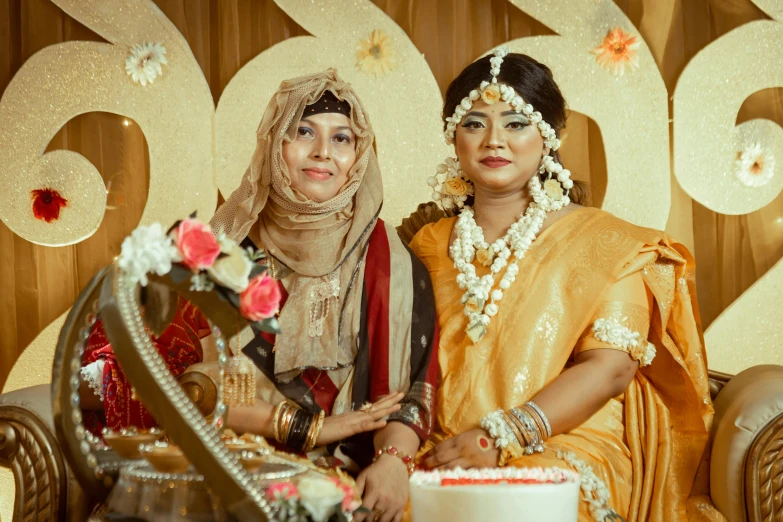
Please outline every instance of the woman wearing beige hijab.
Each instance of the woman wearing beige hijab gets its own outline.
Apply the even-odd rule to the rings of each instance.
[[[259,334],[241,350],[258,366],[255,405],[231,407],[227,424],[236,431],[259,433],[294,451],[329,461],[358,472],[357,484],[363,492],[364,506],[372,512],[366,519],[387,522],[401,519],[408,495],[408,476],[415,453],[432,431],[432,412],[437,370],[433,346],[438,346],[433,293],[427,270],[397,237],[395,229],[378,218],[383,199],[381,177],[374,146],[374,135],[367,114],[350,85],[340,80],[333,69],[283,82],[268,105],[257,132],[257,148],[240,186],[221,207],[212,220],[213,231],[226,233],[232,239],[264,249],[271,274],[279,280],[283,298],[279,315],[280,335]]]

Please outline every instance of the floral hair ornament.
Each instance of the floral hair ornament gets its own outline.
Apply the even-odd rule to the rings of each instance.
[[[447,143],[454,143],[456,128],[472,107],[474,102],[480,99],[490,105],[500,102],[508,103],[515,112],[522,114],[532,124],[536,126],[544,141],[545,146],[554,151],[558,150],[561,143],[552,127],[532,105],[528,103],[511,87],[497,81],[504,58],[511,52],[507,46],[494,49],[490,62],[491,81],[483,81],[478,88],[473,90],[456,106],[454,114],[446,119],[446,128],[444,132]],[[529,187],[534,198],[547,211],[559,209],[569,203],[568,192],[573,186],[569,171],[565,169],[552,157],[548,155],[543,158],[539,172],[546,180],[532,179]],[[458,160],[448,157],[445,162],[439,165],[436,176],[429,177],[427,181],[433,189],[433,198],[444,209],[463,208],[467,197],[473,194],[472,184],[461,169]]]

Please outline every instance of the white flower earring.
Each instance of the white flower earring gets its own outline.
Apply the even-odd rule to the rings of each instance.
[[[557,162],[553,157],[546,155],[542,159],[537,175],[532,178],[529,184],[529,188],[534,199],[544,210],[549,211],[559,210],[569,203],[570,199],[568,193],[573,186],[573,182],[570,178],[570,171]]]
[[[472,183],[465,175],[461,167],[458,159],[449,157],[437,167],[436,175],[428,178],[427,181],[428,185],[433,188],[432,198],[445,210],[455,209],[461,209],[464,207],[468,197],[474,194],[474,188]]]

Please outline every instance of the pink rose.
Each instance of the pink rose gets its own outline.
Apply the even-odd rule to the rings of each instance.
[[[351,513],[357,509],[362,503],[357,499],[355,490],[348,484],[343,483],[339,479],[333,478],[331,479],[343,493],[344,497],[342,503],[342,511]]]
[[[277,313],[281,298],[281,294],[277,281],[264,273],[252,279],[247,287],[240,295],[240,313],[245,317],[253,321],[258,321],[272,317]]]
[[[277,501],[293,499],[297,499],[299,495],[296,486],[290,482],[285,482],[281,483],[275,483],[268,487],[265,494],[270,498]]]
[[[196,272],[211,267],[221,252],[221,248],[208,225],[192,218],[188,218],[181,222],[174,232],[175,244],[181,255],[183,264],[192,271]]]

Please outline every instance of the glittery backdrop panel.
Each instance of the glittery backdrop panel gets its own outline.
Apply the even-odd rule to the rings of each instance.
[[[768,120],[756,119],[735,126],[737,114],[744,100],[756,91],[772,87],[783,87],[783,66],[770,67],[770,56],[783,47],[783,24],[775,21],[757,21],[742,26],[721,37],[699,53],[689,63],[680,77],[673,98],[674,122],[674,171],[681,186],[692,198],[716,212],[737,215],[750,213],[765,206],[777,197],[783,187],[783,176],[777,174],[764,186],[747,186],[736,173],[735,162],[739,153],[756,144],[774,157],[778,172],[783,165],[783,128]]]
[[[142,222],[170,222],[195,210],[204,218],[211,217],[217,198],[212,161],[213,104],[209,88],[199,67],[182,36],[153,3],[140,1],[80,2],[73,0],[57,0],[58,4],[70,15],[114,43],[72,42],[50,46],[37,53],[22,66],[5,91],[0,106],[0,191],[7,196],[0,200],[0,217],[11,230],[28,241],[43,245],[60,246],[77,243],[96,231],[104,215],[106,189],[96,169],[79,154],[55,151],[41,154],[51,139],[62,126],[77,115],[94,111],[110,112],[131,118],[139,124],[149,144],[150,162],[150,187]],[[145,87],[133,82],[125,72],[125,61],[132,45],[146,41],[159,42],[166,46],[168,65],[163,65],[163,76]],[[30,190],[45,187],[55,188],[68,202],[57,220],[49,223],[35,219],[31,210]]]
[[[681,186],[694,199],[710,210],[727,215],[746,215],[762,209],[780,197],[783,185],[783,128],[768,119],[751,119],[736,126],[737,116],[741,106],[753,93],[774,87],[783,87],[783,70],[779,52],[783,45],[783,10],[780,3],[770,0],[756,0],[755,4],[775,19],[750,22],[730,31],[700,51],[688,64],[680,76],[673,97],[674,129],[674,172]],[[783,320],[783,261],[779,261],[717,317],[704,333],[711,368],[734,374],[755,364],[783,364],[783,336],[779,327]],[[750,187],[738,173],[737,157],[756,146],[775,163],[770,181]]]
[[[239,70],[222,93],[216,112],[216,165],[218,185],[225,198],[238,186],[256,145],[255,132],[268,101],[282,80],[333,67],[343,79],[351,83],[367,108],[377,139],[377,150],[384,181],[384,205],[381,217],[392,223],[398,223],[415,209],[416,203],[430,200],[431,191],[424,181],[450,152],[443,138],[440,116],[442,101],[439,87],[426,61],[402,29],[370,1],[340,0],[327,3],[305,0],[275,0],[281,9],[312,35],[288,39],[261,53]],[[376,76],[360,70],[357,64],[357,52],[374,31],[380,31],[389,38],[380,52],[388,57],[391,72]]]
[[[616,4],[610,1],[577,0],[566,3],[534,0],[511,0],[515,5],[555,31],[559,35],[518,39],[508,43],[512,50],[530,55],[550,67],[571,109],[587,115],[595,121],[602,134],[605,150],[608,180],[602,208],[633,223],[659,229],[665,229],[669,213],[671,196],[670,179],[667,91],[651,52],[637,30]],[[639,63],[638,70],[627,66],[622,76],[617,77],[599,65],[591,51],[601,44],[608,31],[618,27],[642,43],[636,51]]]

